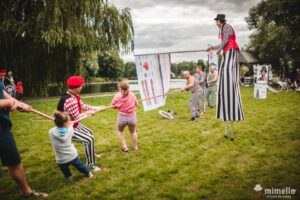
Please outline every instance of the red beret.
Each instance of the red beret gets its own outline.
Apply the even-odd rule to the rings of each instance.
[[[78,87],[82,86],[85,82],[84,78],[80,76],[72,76],[68,78],[67,81],[67,86],[70,87]]]

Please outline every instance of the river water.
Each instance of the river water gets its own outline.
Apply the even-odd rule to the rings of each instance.
[[[81,93],[82,94],[87,94],[102,93],[113,92],[117,92],[118,88],[117,89],[117,84],[116,82],[114,83],[90,83],[86,84]],[[182,79],[171,79],[170,89],[178,89],[182,87],[186,84],[186,80]],[[129,82],[131,91],[138,91],[139,89],[137,80],[130,80]],[[55,87],[52,87],[48,88],[48,96],[59,96],[57,89]]]

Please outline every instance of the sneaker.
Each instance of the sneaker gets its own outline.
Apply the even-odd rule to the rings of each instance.
[[[96,172],[101,171],[101,168],[95,165],[91,167],[90,166],[91,171]]]
[[[99,158],[103,155],[99,154],[95,154],[96,159],[97,158]]]
[[[199,118],[201,116],[197,115],[196,114],[195,118]]]
[[[91,179],[93,176],[92,172],[89,172],[88,177],[89,178]]]
[[[197,118],[193,117],[192,116],[191,121],[195,121],[196,119]]]
[[[129,151],[128,147],[124,147],[126,148],[122,148],[122,151],[126,153]]]
[[[21,195],[25,198],[47,198],[48,196],[48,194],[43,192],[37,192],[33,190],[31,193],[27,193],[27,194],[24,193]]]

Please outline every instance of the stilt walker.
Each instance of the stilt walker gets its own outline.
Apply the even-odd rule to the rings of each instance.
[[[223,49],[223,56],[222,63],[219,70],[219,76],[217,108],[216,112],[217,118],[218,118],[224,121],[224,137],[228,139],[227,130],[226,124],[229,120],[231,124],[230,127],[230,137],[233,142],[234,140],[234,131],[233,129],[234,121],[240,121],[244,120],[244,116],[241,98],[239,82],[239,70],[238,59],[239,47],[236,42],[236,38],[235,33],[231,25],[227,24],[224,14],[218,14],[214,20],[216,21],[216,25],[220,28],[220,32],[221,44],[216,46],[210,47],[206,50],[218,49],[217,50],[218,55]]]

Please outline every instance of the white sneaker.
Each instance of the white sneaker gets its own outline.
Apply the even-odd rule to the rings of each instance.
[[[92,172],[89,172],[88,177],[89,178],[91,179],[93,176]]]
[[[99,158],[103,155],[100,154],[95,154],[96,158]]]
[[[95,172],[101,171],[101,168],[95,165],[91,167],[91,169],[94,173]]]

